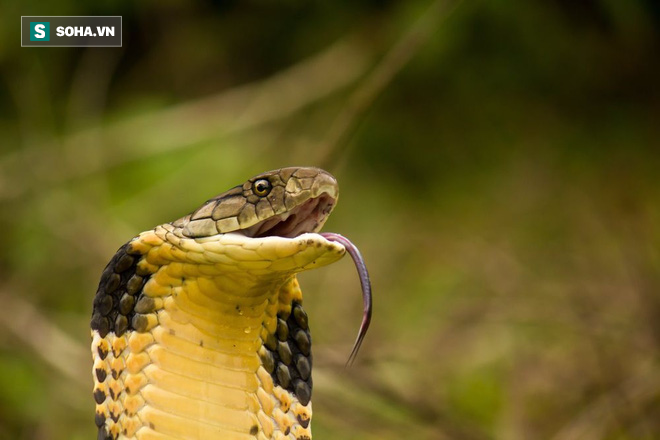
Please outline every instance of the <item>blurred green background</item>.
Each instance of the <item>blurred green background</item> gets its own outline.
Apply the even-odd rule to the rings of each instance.
[[[660,439],[660,8],[654,0],[598,0],[464,1],[460,4],[423,1],[320,2],[316,1],[84,2],[61,0],[42,5],[8,0],[0,8],[0,439],[95,439],[88,330],[92,299],[101,271],[118,247],[137,233],[186,214],[208,198],[260,172],[289,165],[316,165],[328,169],[340,180],[341,200],[325,229],[345,234],[361,248],[371,272],[375,297],[374,323],[353,369],[343,369],[360,320],[361,302],[357,277],[349,260],[300,276],[315,339],[314,433],[316,439]],[[123,15],[123,48],[20,48],[20,15]]]

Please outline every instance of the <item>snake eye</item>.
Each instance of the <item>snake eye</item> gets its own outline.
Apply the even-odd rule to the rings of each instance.
[[[257,196],[264,197],[268,195],[272,188],[272,186],[268,179],[261,179],[254,182],[252,187],[254,192]]]

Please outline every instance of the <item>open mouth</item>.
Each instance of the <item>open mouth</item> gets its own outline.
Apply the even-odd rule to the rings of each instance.
[[[282,214],[271,217],[241,231],[245,235],[249,237],[258,238],[270,236],[277,236],[287,238],[293,238],[304,233],[313,232],[317,231],[323,224],[332,210],[336,200],[325,192],[318,197],[310,199],[298,206]]]

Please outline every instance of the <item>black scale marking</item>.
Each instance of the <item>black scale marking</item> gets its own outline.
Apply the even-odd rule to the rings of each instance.
[[[133,325],[133,319],[135,315],[135,306],[143,296],[142,288],[151,275],[147,273],[138,273],[137,264],[141,257],[139,252],[130,252],[130,242],[120,248],[106,267],[103,273],[93,302],[93,310],[91,322],[91,328],[99,332],[101,337],[105,337],[109,332],[113,332],[119,337],[127,331],[136,330]]]
[[[261,357],[264,367],[271,375],[275,386],[278,385],[296,395],[302,405],[307,405],[311,399],[313,383],[311,373],[312,366],[311,339],[307,317],[300,303],[293,301],[292,310],[287,318],[278,314],[278,323],[276,333],[269,335],[264,344],[266,355]]]
[[[98,428],[97,440],[117,440],[119,436],[115,436],[107,431],[104,425],[106,419],[102,417],[97,414],[96,420],[95,421],[99,429]]]

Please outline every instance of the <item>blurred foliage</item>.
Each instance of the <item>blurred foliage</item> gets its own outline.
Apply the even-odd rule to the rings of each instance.
[[[301,276],[315,337],[315,439],[660,439],[660,87],[660,7],[653,0],[555,0],[464,2],[430,21],[432,29],[402,48],[409,57],[360,107],[352,108],[399,41],[423,19],[438,12],[425,1],[305,2],[301,1],[107,2],[86,3],[62,0],[41,5],[11,0],[2,3],[0,18],[0,310],[0,439],[94,439],[88,330],[91,302],[99,275],[114,251],[136,233],[188,213],[203,201],[261,171],[288,165],[322,165],[338,177],[342,190],[340,204],[325,228],[350,236],[361,248],[371,270],[375,292],[374,324],[353,369],[343,369],[359,320],[361,306],[354,269],[348,261]],[[123,48],[20,48],[20,15],[123,15]]]

